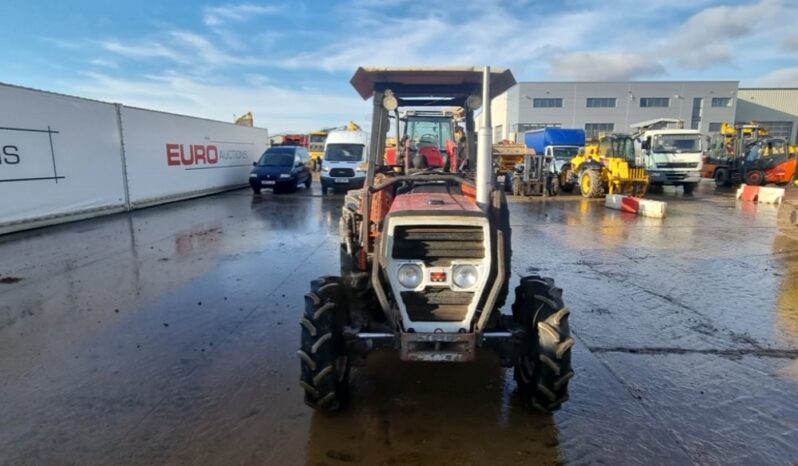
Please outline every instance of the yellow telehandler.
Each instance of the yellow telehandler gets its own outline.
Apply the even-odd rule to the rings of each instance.
[[[584,150],[571,160],[568,172],[573,179],[571,181],[578,184],[583,197],[590,198],[602,197],[607,194],[623,194],[638,197],[643,197],[648,189],[649,177],[642,163],[635,155],[634,139],[630,136],[625,134],[599,134],[598,138],[594,138],[586,143]]]

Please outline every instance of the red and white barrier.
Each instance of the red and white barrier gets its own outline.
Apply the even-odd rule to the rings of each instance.
[[[742,201],[771,204],[780,204],[784,195],[784,188],[766,187],[755,186],[743,184],[738,189],[736,193],[736,198]]]
[[[666,213],[667,206],[666,202],[635,198],[635,197],[614,194],[605,196],[605,207],[646,217],[659,218],[664,218]]]

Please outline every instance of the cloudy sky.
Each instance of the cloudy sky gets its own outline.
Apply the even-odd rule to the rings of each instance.
[[[142,107],[225,120],[252,110],[256,124],[276,132],[345,124],[350,119],[365,123],[369,108],[347,83],[358,64],[487,64],[512,68],[518,80],[739,80],[743,86],[798,86],[798,0],[721,1],[705,0],[567,0],[563,1],[489,0],[452,1],[446,0],[247,1],[240,3],[176,1],[38,0],[0,3],[0,82],[50,90]]]

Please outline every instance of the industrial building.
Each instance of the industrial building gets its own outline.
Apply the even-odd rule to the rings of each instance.
[[[718,131],[722,122],[745,122],[756,121],[770,128],[773,135],[795,139],[798,126],[798,89],[740,89],[737,81],[630,81],[626,82],[521,82],[492,101],[494,140],[514,139],[516,134],[532,129],[546,127],[561,127],[584,128],[589,136],[602,132],[630,132],[630,124],[656,118],[675,118],[684,120],[685,126],[706,133]]]
[[[736,110],[735,121],[742,123],[755,122],[768,128],[771,135],[788,139],[792,142],[798,142],[798,88],[740,88],[738,92],[738,101]]]

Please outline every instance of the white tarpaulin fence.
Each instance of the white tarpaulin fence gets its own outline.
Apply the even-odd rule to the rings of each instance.
[[[252,163],[268,146],[267,129],[245,127],[221,122],[128,107],[0,84],[0,234],[13,231],[113,212],[210,193],[245,185]]]

